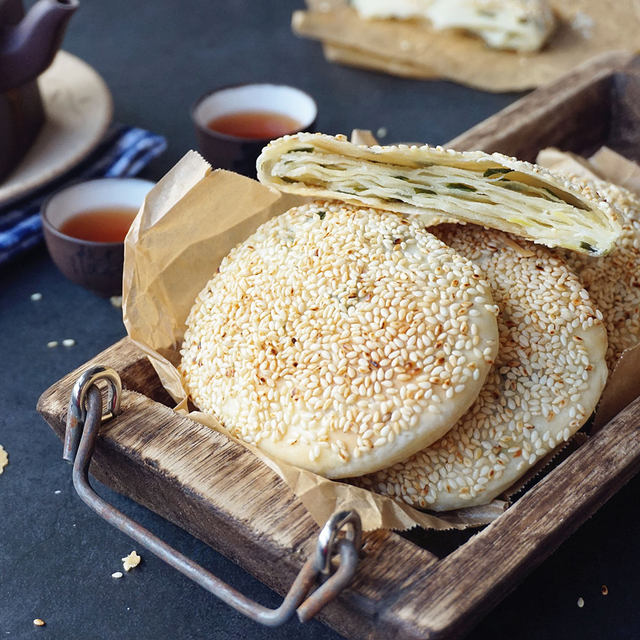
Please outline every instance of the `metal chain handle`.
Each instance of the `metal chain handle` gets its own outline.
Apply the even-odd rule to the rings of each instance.
[[[88,469],[95,446],[100,425],[115,416],[119,411],[122,388],[119,376],[113,369],[99,366],[87,370],[74,385],[68,411],[63,455],[64,459],[73,463],[73,484],[79,496],[88,506],[109,523],[132,538],[139,544],[235,609],[255,621],[268,626],[280,626],[296,612],[302,622],[309,620],[340,593],[351,580],[356,569],[361,541],[361,524],[356,511],[336,512],[326,523],[319,534],[315,553],[305,562],[280,606],[275,609],[266,608],[243,595],[205,569],[176,550],[102,499],[89,484]],[[103,414],[102,394],[97,384],[100,380],[108,383],[108,410]],[[335,573],[331,574],[331,559],[338,552],[339,564]],[[323,576],[327,579],[311,592],[318,578]],[[344,530],[344,537],[337,537]]]

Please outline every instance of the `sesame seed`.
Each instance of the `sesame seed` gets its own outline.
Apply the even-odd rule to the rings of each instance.
[[[40,301],[42,298],[42,294],[38,292],[34,292],[36,293],[32,293],[30,297],[31,301],[35,301],[33,302]]]
[[[73,346],[77,343],[76,342],[74,339],[68,338],[61,341],[63,346],[68,348]]]
[[[41,627],[46,625],[45,621],[39,618],[37,618],[33,620],[33,625],[36,626]]]
[[[578,608],[583,608],[585,603],[583,598],[581,597],[579,597],[577,601],[577,604]]]
[[[58,346],[59,342],[54,340],[52,341],[47,342],[47,347],[50,348],[54,348]]]

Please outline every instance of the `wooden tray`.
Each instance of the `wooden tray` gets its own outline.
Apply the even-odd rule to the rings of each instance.
[[[147,361],[131,341],[125,338],[55,384],[40,397],[38,410],[60,436],[63,432],[67,405],[73,383],[88,366],[98,363],[115,368],[123,378],[122,415],[104,425],[90,472],[102,482],[174,522],[236,562],[278,592],[285,593],[313,546],[319,529],[298,500],[268,467],[220,434],[171,411],[170,400]],[[523,495],[500,518],[442,557],[395,533],[382,531],[365,534],[362,556],[354,583],[318,616],[348,638],[404,639],[458,637],[468,630],[640,469],[640,397]],[[578,70],[560,82],[537,91],[451,142],[458,149],[482,148],[534,159],[538,149],[550,145],[583,153],[605,144],[639,161],[640,145],[633,135],[640,135],[640,63],[622,55],[610,55]],[[428,534],[409,538],[431,540]]]

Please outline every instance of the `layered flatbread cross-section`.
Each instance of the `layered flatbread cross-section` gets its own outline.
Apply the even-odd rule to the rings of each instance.
[[[290,193],[338,200],[406,214],[421,215],[426,226],[446,219],[474,223],[508,232],[551,247],[559,246],[594,256],[603,255],[611,250],[621,232],[620,217],[595,188],[557,175],[536,165],[496,153],[490,154],[479,151],[461,152],[432,146],[361,146],[352,144],[343,136],[303,133],[278,139],[266,145],[257,161],[258,177],[262,183]]]
[[[543,46],[555,28],[554,14],[546,0],[352,0],[352,4],[362,18],[396,18],[401,19],[426,18],[436,30],[462,29],[480,37],[491,47],[499,49],[509,49],[521,51],[537,51]]]

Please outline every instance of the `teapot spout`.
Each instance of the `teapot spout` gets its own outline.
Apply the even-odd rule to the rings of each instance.
[[[0,33],[0,92],[23,85],[33,80],[50,65],[61,44],[68,21],[79,5],[77,0],[39,0],[19,23]]]

